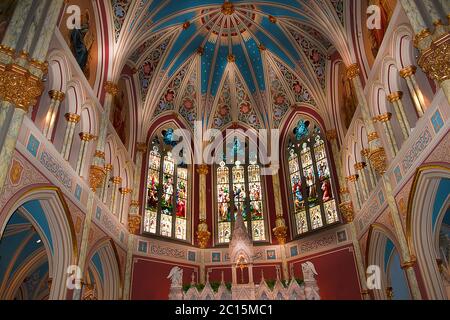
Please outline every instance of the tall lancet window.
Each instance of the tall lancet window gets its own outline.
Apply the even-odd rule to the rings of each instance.
[[[224,161],[218,165],[216,171],[217,223],[216,242],[219,244],[225,244],[230,242],[234,223],[239,209],[242,214],[243,218],[251,239],[256,242],[265,242],[268,238],[267,233],[266,216],[265,205],[264,207],[263,186],[261,176],[261,167],[258,161],[257,155],[253,155],[249,154],[248,149],[236,138],[233,144],[224,154]],[[245,159],[242,163],[238,158]]]
[[[300,120],[289,138],[287,150],[287,155],[289,172],[291,208],[294,216],[295,225],[294,228],[297,236],[334,224],[340,221],[336,205],[334,185],[327,154],[325,142],[319,127],[312,124],[308,121],[304,120]]]
[[[167,129],[154,137],[150,147],[148,167],[145,210],[144,225],[144,232],[150,234],[187,241],[188,237],[189,223],[188,206],[188,169],[186,165],[182,164],[178,164],[172,152],[173,147],[177,144],[172,139],[173,129]]]

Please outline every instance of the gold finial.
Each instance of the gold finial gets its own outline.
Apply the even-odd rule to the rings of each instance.
[[[229,1],[226,1],[222,6],[222,13],[225,15],[232,15],[235,11],[235,9],[233,3]]]
[[[354,64],[353,64],[348,67],[347,66],[346,75],[349,80],[350,79],[356,78],[360,73],[360,69],[358,64],[356,63]]]

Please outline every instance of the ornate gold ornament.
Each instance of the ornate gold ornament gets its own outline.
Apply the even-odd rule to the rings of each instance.
[[[52,90],[48,92],[51,99],[54,100],[61,102],[64,100],[65,96],[65,94],[63,92],[55,90]]]
[[[191,25],[190,21],[185,21],[182,26],[183,30],[187,30],[190,26]]]
[[[99,158],[104,160],[105,158],[105,152],[99,151],[101,150],[96,150],[94,154],[94,157]],[[105,168],[106,170],[106,167]]]
[[[380,147],[373,150],[371,150],[371,152],[369,156],[369,160],[374,169],[381,175],[382,175],[386,172],[387,164],[387,159],[385,151],[383,147]]]
[[[258,46],[258,49],[261,51],[265,51],[266,49],[266,48],[261,42]]]
[[[15,53],[15,49],[11,48],[7,46],[3,45],[0,44],[0,53],[4,54],[11,58],[13,57]]]
[[[120,188],[119,191],[122,195],[126,195],[132,193],[133,190],[129,188]]]
[[[147,151],[147,144],[145,143],[138,143],[137,142],[136,147],[137,152],[144,153]]]
[[[417,260],[415,256],[413,255],[411,255],[410,260],[406,261],[405,261],[401,264],[401,268],[404,269],[412,268],[416,264]]]
[[[106,174],[105,169],[99,166],[93,165],[91,165],[90,169],[89,180],[91,189],[95,192],[100,185],[101,185],[104,178]]]
[[[35,59],[30,59],[29,62],[30,66],[40,71],[43,75],[47,74],[48,70],[48,62],[44,61],[40,61]]]
[[[395,92],[394,92],[387,96],[388,101],[392,103],[393,103],[402,99],[403,95],[403,92],[399,91]]]
[[[130,203],[130,207],[138,208],[140,204],[139,201],[135,200],[132,200]]]
[[[368,158],[368,157],[370,154],[370,149],[366,148],[361,150],[361,155],[366,158]]]
[[[366,163],[362,162],[357,162],[359,163],[355,163],[354,166],[355,170],[359,171],[364,170],[365,167],[367,166]]]
[[[106,164],[105,167],[105,171],[109,172],[112,171],[113,167],[113,165],[111,164]]]
[[[376,122],[376,121],[384,123],[384,122],[388,122],[390,121],[392,117],[392,113],[388,113],[390,112],[383,114],[382,114],[375,117],[374,118],[373,120]]]
[[[233,3],[229,1],[226,1],[222,6],[222,13],[225,15],[232,15],[235,11],[235,9]]]
[[[83,142],[84,141],[88,142],[93,140],[97,137],[89,133],[80,132],[82,133],[79,133],[80,138]]]
[[[328,141],[332,141],[336,139],[337,139],[337,131],[334,129],[330,130],[329,129],[326,133],[326,137]]]
[[[275,16],[269,15],[268,18],[271,23],[275,24],[277,22],[277,18],[273,17]]]
[[[66,113],[65,116],[66,120],[71,123],[78,123],[80,120],[80,115],[72,113]]]
[[[116,184],[117,185],[122,183],[122,178],[119,176],[115,176],[117,177],[113,177],[112,180],[113,184]]]
[[[356,78],[360,73],[360,69],[358,64],[353,64],[348,67],[347,66],[346,75],[348,79],[351,79]]]
[[[436,80],[440,83],[450,79],[450,33],[447,32],[446,34],[431,43],[430,47],[423,51],[418,61],[419,65],[431,79]]]
[[[27,112],[29,108],[37,103],[37,98],[42,94],[44,87],[41,79],[30,73],[28,70],[21,66],[14,64],[6,65],[0,64],[0,98],[5,101],[6,101]]]
[[[368,136],[368,141],[369,143],[373,141],[378,139],[379,137],[377,132],[371,132],[373,133],[369,133]]]
[[[197,54],[200,54],[198,55],[203,56],[204,52],[204,47],[199,47],[197,50]]]
[[[339,192],[341,195],[348,194],[350,193],[348,188],[347,187],[344,187],[340,188]]]
[[[355,174],[357,175],[353,175],[346,177],[346,179],[347,181],[353,183],[357,181],[359,177],[359,175]]]
[[[340,211],[345,221],[345,223],[350,223],[354,221],[354,211],[352,202],[344,202],[339,205]]]
[[[235,55],[233,54],[229,54],[227,58],[228,62],[233,63],[235,62]]]
[[[201,249],[205,249],[207,247],[211,234],[208,230],[208,226],[205,220],[201,220],[198,226],[198,231],[196,232],[197,238],[197,240]]]
[[[424,29],[415,35],[414,42],[415,47],[419,48],[420,42],[430,36],[431,36],[431,33],[429,29],[427,28]]]
[[[201,165],[200,164],[197,170],[198,174],[203,175],[207,175],[209,172],[208,165],[204,164]]]
[[[130,233],[134,234],[138,234],[140,230],[141,220],[141,216],[139,215],[129,215],[128,218],[128,229]]]
[[[119,86],[110,81],[107,81],[105,84],[105,89],[107,93],[113,96],[116,96],[118,94],[119,90]]]
[[[415,74],[417,70],[417,67],[415,66],[409,66],[399,71],[400,76],[403,78],[407,78]]]
[[[286,243],[287,239],[287,231],[288,229],[286,225],[285,220],[282,216],[278,216],[276,219],[275,224],[276,222],[276,227],[272,229],[274,235],[277,239],[280,245],[284,245]]]

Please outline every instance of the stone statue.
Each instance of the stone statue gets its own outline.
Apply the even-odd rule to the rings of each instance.
[[[183,270],[177,266],[176,266],[172,268],[167,278],[167,279],[171,279],[171,288],[176,287],[181,287],[182,285]]]
[[[317,282],[315,278],[318,274],[313,263],[309,261],[307,261],[301,265],[304,279],[305,290],[305,294],[306,300],[320,300],[319,289]]]
[[[167,278],[167,279],[171,279],[171,285],[169,295],[169,300],[182,300],[183,298],[182,282],[183,276],[183,270],[177,266],[176,266],[171,269],[171,270]]]

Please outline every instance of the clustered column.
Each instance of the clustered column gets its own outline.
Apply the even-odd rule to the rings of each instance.
[[[71,146],[72,145],[74,133],[76,125],[80,120],[80,115],[72,113],[66,113],[64,118],[68,121],[66,128],[61,154],[66,161],[70,160],[69,159]]]
[[[126,224],[127,222],[128,215],[126,211],[124,206],[126,202],[126,196],[131,193],[132,193],[132,189],[126,188],[119,188],[120,195],[119,208],[119,220],[122,224]]]
[[[106,172],[105,178],[103,182],[103,185],[101,189],[101,198],[103,203],[105,203],[107,202],[108,194],[108,188],[109,182],[111,179],[111,174],[113,167],[111,164],[106,164],[104,168],[105,168],[105,174]]]
[[[65,99],[65,95],[62,91],[52,90],[48,92],[51,99],[49,109],[47,114],[43,131],[44,136],[46,136],[48,140],[52,140],[53,131],[56,119],[59,109],[61,102]]]
[[[147,143],[137,143],[136,148],[136,166],[134,176],[134,190],[132,193],[132,198],[130,204],[130,213],[128,219],[128,226],[130,233],[137,234],[140,230],[141,223],[142,219],[139,210],[140,205],[139,200],[139,190],[141,190],[141,179],[143,158],[146,154],[147,150]]]
[[[359,163],[355,163],[354,167],[355,171],[359,172],[359,175],[363,178],[359,180],[361,180],[362,188],[364,196],[365,200],[366,198],[367,200],[370,193],[367,177],[365,172],[366,164],[367,163],[361,162],[357,162]]]

